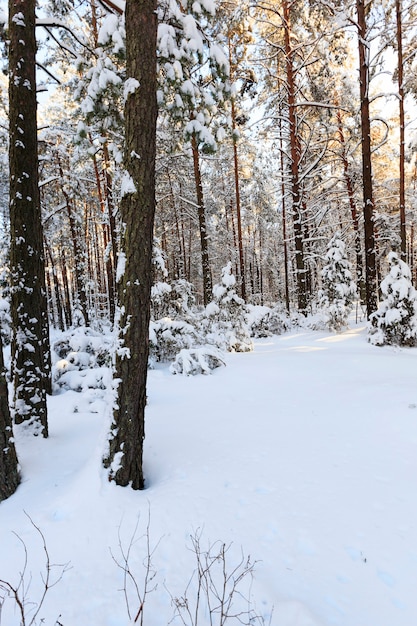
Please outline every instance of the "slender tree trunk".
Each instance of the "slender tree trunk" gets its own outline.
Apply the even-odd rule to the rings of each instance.
[[[82,243],[81,229],[79,221],[75,213],[72,200],[62,184],[62,191],[65,201],[70,229],[72,246],[74,258],[75,280],[78,304],[81,310],[86,325],[89,325],[89,318],[87,298],[86,287],[86,255],[84,247]],[[59,157],[57,157],[58,161],[58,169],[62,181],[64,181],[64,175],[62,165]]]
[[[55,298],[58,322],[58,327],[61,331],[65,330],[64,322],[64,318],[61,298],[56,268],[53,256],[50,248],[46,243],[45,249],[49,258],[50,265],[53,284],[53,290]]]
[[[279,120],[280,144],[280,156],[281,178],[282,211],[282,231],[284,255],[284,285],[286,308],[287,312],[290,313],[289,277],[288,266],[288,249],[287,234],[286,211],[285,195],[284,162],[283,140],[282,133],[282,119],[280,115]]]
[[[72,324],[72,309],[71,304],[70,289],[68,280],[67,267],[65,253],[65,248],[62,242],[61,251],[61,271],[62,281],[64,293],[64,310],[66,327],[69,328]]]
[[[11,265],[13,338],[12,343],[14,385],[14,413],[16,423],[32,424],[34,433],[46,437],[48,433],[46,395],[50,388],[49,328],[47,310],[45,275],[45,266],[38,177],[37,113],[35,67],[36,44],[35,37],[35,0],[9,0],[9,125],[10,139],[9,158],[10,180]]]
[[[396,21],[397,27],[396,31],[397,39],[398,71],[399,118],[400,124],[400,143],[399,176],[399,197],[400,219],[401,260],[406,261],[407,244],[406,239],[406,225],[405,202],[405,123],[404,100],[403,59],[402,36],[402,0],[396,0],[395,4],[396,8]]]
[[[102,231],[106,273],[109,305],[109,316],[111,324],[114,324],[115,304],[115,278],[114,265],[115,261],[114,256],[113,244],[110,225],[105,218],[106,210],[106,203],[103,194],[96,155],[93,159],[97,190],[102,217]],[[107,179],[105,188],[107,189]],[[109,245],[111,241],[111,250]]]
[[[203,297],[204,305],[207,305],[212,299],[212,285],[210,264],[208,246],[208,238],[205,209],[202,182],[201,175],[199,154],[197,142],[195,134],[193,134],[191,142],[193,158],[194,174],[196,190],[201,247],[202,270],[203,284]]]
[[[359,64],[360,90],[361,129],[362,151],[363,204],[365,238],[365,266],[366,288],[366,305],[368,318],[377,308],[377,288],[376,253],[374,223],[374,208],[370,126],[369,97],[369,44],[367,40],[367,34],[365,4],[365,0],[357,0],[358,34]]]
[[[155,205],[155,169],[157,108],[156,93],[156,37],[157,33],[156,0],[126,0],[126,33],[127,75],[130,86],[125,106],[125,192],[121,200],[121,221],[124,227],[121,245],[120,262],[124,261],[125,267],[119,282],[120,326],[120,338],[124,348],[118,352],[116,367],[116,378],[120,381],[117,393],[117,401],[110,438],[108,455],[104,462],[110,470],[109,477],[119,485],[125,486],[130,484],[133,489],[143,489],[145,485],[142,464],[147,376],[153,241],[153,232]]]
[[[341,145],[341,158],[343,166],[344,177],[348,196],[354,234],[354,240],[356,260],[356,269],[357,283],[361,302],[366,302],[366,291],[363,270],[363,262],[359,224],[359,218],[355,200],[353,180],[350,174],[344,134],[341,113],[339,109],[337,112],[338,130],[339,138]]]
[[[239,164],[237,144],[236,138],[233,136],[233,152],[234,174],[235,195],[236,205],[237,228],[238,232],[238,242],[239,264],[240,276],[241,296],[246,302],[246,283],[244,259],[241,214],[240,185],[239,176]],[[232,130],[234,135],[236,130],[236,108],[234,99],[232,99],[231,107]],[[231,67],[232,65],[232,58],[231,41],[229,37],[229,61]]]

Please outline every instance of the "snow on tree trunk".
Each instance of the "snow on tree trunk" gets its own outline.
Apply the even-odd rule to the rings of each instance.
[[[376,312],[372,314],[368,327],[369,340],[372,344],[380,346],[384,345],[415,346],[417,342],[417,292],[412,284],[410,270],[407,264],[398,257],[397,253],[391,252],[388,256],[389,272],[381,284],[381,291],[384,298]]]
[[[120,380],[117,392],[117,405],[114,412],[108,455],[104,462],[109,469],[109,478],[122,486],[130,484],[133,489],[144,489],[142,462],[149,338],[150,305],[152,270],[153,229],[155,206],[155,167],[157,107],[156,96],[156,46],[157,24],[155,0],[126,0],[126,29],[127,79],[133,88],[126,90],[125,117],[125,172],[120,209],[123,228],[118,276],[120,319],[120,339],[122,347],[117,357],[116,368],[116,378]]]
[[[48,436],[46,394],[50,389],[50,361],[42,227],[38,183],[37,109],[36,98],[35,63],[36,46],[35,35],[35,0],[9,0],[9,109],[10,141],[9,158],[10,180],[11,274],[11,304],[13,327],[12,347],[14,383],[14,415],[16,423],[32,424],[35,434]]]
[[[4,500],[14,493],[19,483],[18,463],[13,439],[12,424],[9,409],[7,384],[5,376],[1,335],[0,333],[0,501]]]

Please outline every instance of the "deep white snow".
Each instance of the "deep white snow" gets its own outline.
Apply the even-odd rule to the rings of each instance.
[[[227,365],[208,376],[173,376],[166,365],[150,371],[146,423],[145,470],[148,488],[140,493],[108,483],[100,462],[108,423],[104,393],[67,391],[50,399],[50,438],[46,440],[16,434],[23,479],[17,493],[0,505],[0,578],[17,586],[24,561],[23,541],[29,554],[25,578],[29,615],[41,592],[44,554],[40,537],[27,515],[43,532],[52,564],[70,564],[61,581],[49,591],[38,616],[46,625],[81,626],[120,626],[130,624],[123,595],[123,573],[113,559],[121,561],[119,541],[127,550],[136,522],[139,528],[128,562],[140,586],[143,575],[148,515],[156,588],[148,597],[143,612],[145,626],[166,626],[174,614],[171,599],[183,595],[195,566],[189,537],[199,531],[203,548],[219,540],[232,545],[227,555],[229,570],[239,562],[241,551],[258,561],[250,594],[257,613],[274,626],[414,626],[417,622],[417,348],[376,347],[367,343],[364,325],[339,334],[299,330],[269,339],[256,340],[254,352],[226,355]],[[2,626],[19,625],[12,599],[7,599],[1,612]],[[139,605],[130,594],[132,617]]]

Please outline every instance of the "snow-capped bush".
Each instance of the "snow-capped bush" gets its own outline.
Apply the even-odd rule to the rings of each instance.
[[[381,284],[381,290],[384,297],[377,311],[371,315],[368,327],[368,339],[372,344],[380,346],[384,345],[415,346],[417,342],[417,293],[411,282],[411,273],[407,264],[399,258],[395,251],[388,254],[389,271]]]
[[[253,344],[250,335],[249,326],[246,318],[248,311],[243,299],[238,296],[235,290],[235,277],[232,272],[232,265],[230,261],[222,270],[221,282],[213,287],[214,300],[205,307],[204,316],[201,321],[201,327],[207,342],[227,351],[245,352],[253,350]]]
[[[179,279],[171,283],[171,291],[170,298],[171,316],[179,317],[186,319],[194,317],[192,309],[195,304],[194,286],[189,282],[184,279]]]
[[[174,362],[170,365],[170,371],[174,374],[192,375],[201,374],[210,374],[212,370],[225,365],[225,363],[220,351],[211,346],[204,346],[199,348],[187,349],[182,349],[176,357]]]
[[[279,306],[272,308],[265,306],[258,306],[248,305],[248,309],[249,313],[248,318],[249,329],[251,337],[260,338],[269,337],[273,335],[279,335],[291,329],[292,324],[286,312],[282,310]]]
[[[114,340],[112,335],[97,332],[88,327],[78,327],[62,334],[61,338],[53,342],[52,349],[60,359],[66,359],[70,353],[79,353],[83,352],[88,354],[90,358],[90,366],[96,366],[111,365],[114,348]]]
[[[196,345],[197,337],[197,332],[193,326],[184,321],[176,321],[169,318],[164,318],[159,320],[150,322],[150,333],[149,360],[151,368],[157,362],[166,362],[174,359],[178,352],[185,348],[190,348]]]
[[[78,327],[70,331],[63,333],[62,337],[52,344],[53,363],[52,378],[56,391],[66,389],[80,392],[90,389],[105,389],[111,374],[111,367],[113,359],[114,343],[112,336],[98,333],[87,327]],[[105,384],[102,379],[107,380]]]
[[[319,293],[318,309],[322,316],[322,320],[325,326],[330,330],[338,332],[347,326],[348,317],[352,309],[356,296],[356,286],[352,278],[351,265],[347,258],[345,245],[337,233],[329,242],[327,252],[325,256],[325,265],[321,271],[322,283],[322,288]]]

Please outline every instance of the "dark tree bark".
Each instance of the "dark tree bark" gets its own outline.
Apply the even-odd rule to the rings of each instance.
[[[206,218],[202,183],[199,153],[196,136],[193,134],[191,139],[195,184],[198,209],[199,230],[200,234],[202,267],[203,287],[203,299],[205,307],[212,299],[212,284],[208,244],[208,238]]]
[[[287,0],[282,0],[284,36],[286,74],[286,84],[288,103],[288,116],[290,140],[291,172],[292,210],[294,234],[297,298],[299,312],[306,315],[308,300],[307,279],[304,254],[304,242],[302,218],[302,202],[300,180],[300,157],[301,153],[296,111],[296,91],[294,60],[295,53],[291,43],[291,22],[290,7]]]
[[[404,71],[402,37],[402,0],[395,0],[396,12],[396,29],[397,45],[398,67],[398,85],[399,107],[400,135],[399,182],[399,198],[400,220],[401,256],[402,261],[406,261],[407,244],[406,237],[406,223],[405,200],[405,122],[404,99],[404,81],[403,77]]]
[[[374,207],[373,190],[370,125],[369,98],[369,45],[367,41],[367,30],[365,4],[365,0],[357,0],[356,5],[357,9],[358,27],[359,66],[360,88],[361,135],[362,145],[362,167],[363,189],[363,206],[365,237],[365,271],[367,316],[369,317],[377,308],[377,286],[376,253],[374,222]]]
[[[4,500],[14,493],[19,483],[19,477],[17,456],[13,440],[12,423],[9,410],[7,382],[5,376],[3,357],[2,340],[0,334],[0,501]]]
[[[126,0],[126,35],[127,73],[130,88],[125,107],[125,186],[120,208],[121,221],[124,226],[119,263],[125,261],[124,272],[118,284],[121,315],[120,322],[120,337],[123,347],[119,352],[116,365],[116,376],[119,381],[117,402],[109,444],[109,454],[103,463],[110,469],[109,477],[119,485],[125,486],[130,484],[133,489],[144,489],[144,481],[142,464],[148,352],[153,231],[155,204],[155,166],[157,109],[156,92],[156,37],[157,31],[156,0]]]
[[[46,394],[50,389],[50,363],[44,253],[38,182],[37,114],[35,70],[36,43],[35,38],[35,0],[9,0],[9,109],[10,143],[9,155],[10,183],[11,263],[11,277],[13,337],[12,345],[14,384],[14,407],[16,423],[34,424],[34,432],[48,436]]]

